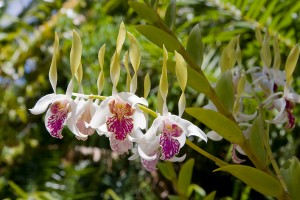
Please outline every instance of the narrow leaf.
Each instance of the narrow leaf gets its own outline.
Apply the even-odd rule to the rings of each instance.
[[[261,55],[261,57],[263,64],[264,67],[268,67],[269,68],[271,64],[272,60],[270,48],[270,39],[268,31],[267,31],[264,38],[262,45],[262,48],[260,53]]]
[[[273,67],[275,70],[279,70],[281,63],[281,59],[279,47],[278,40],[278,36],[277,34],[274,38],[273,48],[274,50],[274,60]]]
[[[259,44],[262,44],[262,39],[263,41],[262,36],[261,32],[259,28],[255,28],[255,34],[257,41],[258,39]]]
[[[265,195],[269,195],[274,197],[278,197],[281,195],[282,191],[280,183],[274,178],[266,173],[258,169],[252,167],[241,165],[229,165],[217,169],[214,171],[224,171],[229,173],[236,177],[245,183],[249,186],[261,193]]]
[[[73,31],[73,38],[71,50],[70,55],[70,61],[72,77],[74,77],[78,69],[81,62],[82,49],[82,45],[80,37],[76,31],[74,29]]]
[[[226,108],[230,111],[232,111],[234,103],[235,94],[231,71],[228,70],[222,74],[221,75],[220,79],[219,79],[215,88],[215,90],[217,94],[220,99],[224,104]]]
[[[155,23],[158,19],[158,17],[154,10],[150,7],[144,3],[132,1],[129,1],[128,3],[131,8],[139,15],[143,18],[149,21],[150,22]]]
[[[157,165],[157,166],[159,170],[165,178],[171,181],[176,180],[176,174],[174,169],[172,163],[167,161],[168,162],[159,162]]]
[[[299,55],[299,45],[297,44],[298,45],[294,46],[289,55],[286,61],[285,69],[286,77],[286,81],[288,82],[290,82],[290,78],[291,78],[297,63]],[[291,83],[287,83],[289,84]]]
[[[175,38],[169,34],[160,29],[153,26],[147,25],[138,25],[137,24],[136,29],[149,40],[159,47],[162,48],[164,44],[165,46],[168,51],[172,51],[172,52],[176,50],[177,52],[181,47],[181,45],[179,41]]]
[[[54,46],[52,59],[49,72],[49,79],[54,92],[54,93],[56,92],[57,78],[57,66],[56,61],[59,51],[59,39],[57,34],[55,31],[55,35]]]
[[[193,159],[189,159],[188,161],[184,163],[184,164],[181,168],[180,173],[179,171],[178,182],[178,186],[179,192],[185,195],[187,194],[188,188],[191,182],[192,174],[195,160]]]
[[[253,121],[253,125],[252,126],[249,141],[250,139],[250,146],[254,152],[264,164],[266,157],[266,150],[264,144],[264,136],[265,132],[263,122],[263,120],[261,116],[259,116]]]
[[[197,64],[200,68],[201,67],[203,59],[203,46],[201,34],[200,28],[198,24],[194,26],[188,38],[188,40],[186,48],[189,53],[194,60]]]
[[[240,144],[244,141],[242,132],[238,126],[232,121],[221,114],[217,112],[212,110],[208,110],[201,108],[196,108],[192,107],[190,108],[186,108],[186,112],[190,115],[194,117],[201,122],[216,132],[224,138],[229,141],[236,144]]]
[[[215,199],[216,191],[214,191],[212,192],[203,199],[204,200],[214,200]]]
[[[170,29],[173,30],[175,24],[176,14],[176,0],[171,0],[166,10],[165,15],[165,22]]]

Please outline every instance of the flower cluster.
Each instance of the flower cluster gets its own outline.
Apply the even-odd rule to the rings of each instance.
[[[296,103],[300,103],[300,96],[296,93],[294,91],[291,85],[293,80],[292,75],[297,63],[299,52],[299,46],[297,45],[292,49],[287,59],[284,70],[280,70],[281,61],[278,43],[278,38],[274,37],[273,45],[274,53],[274,57],[273,66],[271,66],[272,61],[269,43],[270,38],[267,32],[264,39],[262,42],[261,56],[263,66],[251,67],[245,71],[241,66],[238,59],[239,47],[238,37],[232,39],[224,51],[223,55],[229,52],[233,53],[227,56],[237,58],[232,63],[226,62],[221,63],[221,68],[223,67],[223,69],[220,80],[225,82],[232,87],[233,95],[233,101],[232,112],[234,119],[243,131],[244,136],[248,141],[254,123],[254,119],[258,117],[258,113],[267,113],[263,119],[267,123],[279,125],[285,124],[285,129],[292,129],[295,125],[296,119],[292,112]],[[236,151],[246,156],[245,152],[237,145],[234,143],[232,153],[232,158],[235,163],[240,163],[244,161],[237,156]],[[223,139],[220,135],[213,131],[207,133],[208,138],[217,141]],[[204,108],[209,109],[216,110],[215,106],[210,102]],[[236,61],[240,65],[235,67],[234,66]],[[253,104],[249,107],[247,109],[247,104]]]
[[[82,74],[81,55],[82,51],[81,40],[77,33],[73,30],[73,43],[71,51],[70,61],[72,77],[65,94],[56,94],[57,75],[56,62],[59,46],[59,40],[57,35],[55,36],[54,51],[52,62],[50,67],[49,76],[50,82],[53,88],[54,92],[43,97],[39,100],[34,107],[30,110],[32,114],[41,114],[47,110],[45,118],[45,124],[46,128],[52,137],[63,139],[62,130],[66,125],[78,140],[84,140],[96,132],[100,135],[104,135],[109,138],[111,149],[119,154],[128,153],[130,149],[134,154],[128,159],[135,159],[140,157],[142,165],[149,171],[155,170],[158,160],[180,161],[184,160],[185,156],[177,157],[185,143],[187,137],[192,136],[196,136],[205,141],[207,140],[205,133],[195,125],[181,117],[185,107],[185,101],[184,90],[186,85],[187,77],[186,67],[183,59],[176,51],[176,69],[178,81],[182,91],[178,106],[179,110],[179,115],[175,115],[168,112],[166,100],[168,89],[167,70],[166,66],[168,54],[164,47],[164,53],[163,68],[159,88],[159,94],[163,101],[158,107],[163,108],[155,112],[148,108],[148,103],[146,99],[150,89],[150,80],[148,74],[145,79],[145,90],[144,97],[139,97],[135,94],[137,87],[137,73],[141,59],[139,47],[135,38],[131,33],[127,32],[123,23],[121,23],[117,39],[116,48],[115,52],[111,60],[110,69],[110,76],[113,84],[111,96],[101,96],[104,82],[104,75],[103,71],[105,50],[105,44],[101,48],[98,55],[101,70],[97,81],[98,91],[98,95],[85,95],[81,86]],[[124,92],[118,92],[116,87],[120,76],[120,64],[121,50],[127,34],[130,44],[130,50],[124,54],[123,63],[127,70],[128,91]],[[133,77],[131,77],[128,69],[129,65],[129,59],[134,71]],[[77,81],[79,88],[78,93],[73,93],[73,85]],[[149,128],[148,123],[149,113],[155,118]]]

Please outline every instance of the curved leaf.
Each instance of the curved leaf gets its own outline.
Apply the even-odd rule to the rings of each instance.
[[[229,111],[232,111],[234,103],[234,99],[235,95],[234,86],[232,80],[232,76],[231,71],[227,70],[227,71],[223,73],[217,83],[215,90],[217,94],[220,99],[224,104]]]
[[[188,38],[188,40],[187,44],[186,49],[197,64],[200,68],[201,67],[203,59],[203,46],[201,34],[199,25],[198,24],[194,26]]]
[[[164,44],[166,48],[169,51],[178,51],[181,47],[181,45],[179,41],[175,38],[169,34],[160,29],[150,25],[138,25],[137,24],[136,29],[149,40],[162,49]]]
[[[150,22],[155,23],[158,19],[158,17],[153,9],[144,3],[139,2],[129,1],[128,3],[131,8],[139,15],[143,18],[149,21]]]
[[[194,117],[201,122],[219,134],[224,138],[229,141],[236,144],[240,144],[244,141],[242,132],[238,126],[235,123],[216,111],[203,109],[204,108],[196,108],[192,107],[190,108],[186,108],[186,112],[190,115]]]
[[[282,191],[280,183],[273,177],[262,171],[255,168],[243,165],[229,165],[217,169],[214,171],[224,171],[229,173],[236,177],[245,183],[249,186],[261,193],[265,195],[269,195],[274,197],[278,197],[281,195]]]

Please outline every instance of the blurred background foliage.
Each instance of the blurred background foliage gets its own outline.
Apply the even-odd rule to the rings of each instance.
[[[48,72],[51,60],[54,31],[60,36],[60,54],[58,64],[58,93],[64,93],[70,76],[69,57],[73,28],[80,34],[83,44],[82,62],[84,70],[83,84],[86,94],[97,93],[96,81],[100,69],[97,58],[98,51],[102,45],[106,43],[105,70],[107,79],[103,95],[111,95],[111,83],[109,79],[109,63],[114,51],[117,34],[120,22],[124,21],[127,29],[135,35],[139,42],[142,52],[142,60],[139,78],[140,83],[137,94],[143,95],[142,81],[146,73],[151,74],[152,88],[149,98],[150,106],[155,106],[155,99],[161,67],[162,50],[149,42],[135,30],[134,25],[146,23],[128,5],[127,0],[70,0],[66,1],[56,0],[0,0],[0,144],[0,199],[7,199],[166,199],[167,195],[176,193],[170,181],[158,171],[150,174],[141,168],[139,161],[128,161],[126,155],[118,156],[111,151],[106,138],[94,135],[86,141],[79,141],[67,130],[63,130],[64,140],[52,139],[45,129],[42,115],[38,116],[31,115],[28,111],[42,95],[53,92],[48,80]],[[193,26],[198,23],[201,28],[204,46],[204,59],[202,67],[211,82],[215,82],[219,74],[219,59],[222,49],[231,38],[239,34],[244,68],[261,65],[259,53],[261,48],[255,37],[254,28],[265,31],[267,26],[271,36],[279,35],[282,60],[286,58],[292,46],[298,42],[300,35],[300,2],[288,0],[178,0],[176,25],[174,31],[184,45]],[[217,167],[213,163],[185,146],[187,157],[196,159],[191,182],[198,185],[199,194],[194,199],[201,199],[216,189],[216,199],[267,199],[227,174],[211,172]],[[292,156],[300,157],[299,123],[291,132],[279,131],[273,127],[270,137],[275,157],[281,164]],[[231,145],[224,141],[218,142],[210,141],[206,144],[198,143],[203,149],[221,158],[230,162]],[[174,76],[170,74],[169,79],[171,87],[169,91],[168,101],[170,110],[177,114],[177,103],[181,92]],[[186,89],[187,105],[201,106],[206,103],[206,99],[191,89]],[[161,0],[157,5],[157,10],[163,17],[168,4],[168,0]],[[126,75],[123,66],[119,85],[120,89],[125,89]],[[299,94],[299,66],[295,72],[294,86]],[[173,163],[176,174],[180,169],[181,163]],[[296,106],[295,115],[299,117],[299,110]],[[127,41],[125,48],[129,45]]]

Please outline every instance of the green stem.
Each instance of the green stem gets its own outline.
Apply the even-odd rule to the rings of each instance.
[[[228,165],[227,163],[220,159],[210,154],[199,147],[193,143],[189,140],[187,138],[186,143],[187,145],[193,149],[207,158],[215,162],[215,164],[219,166],[220,167]]]

